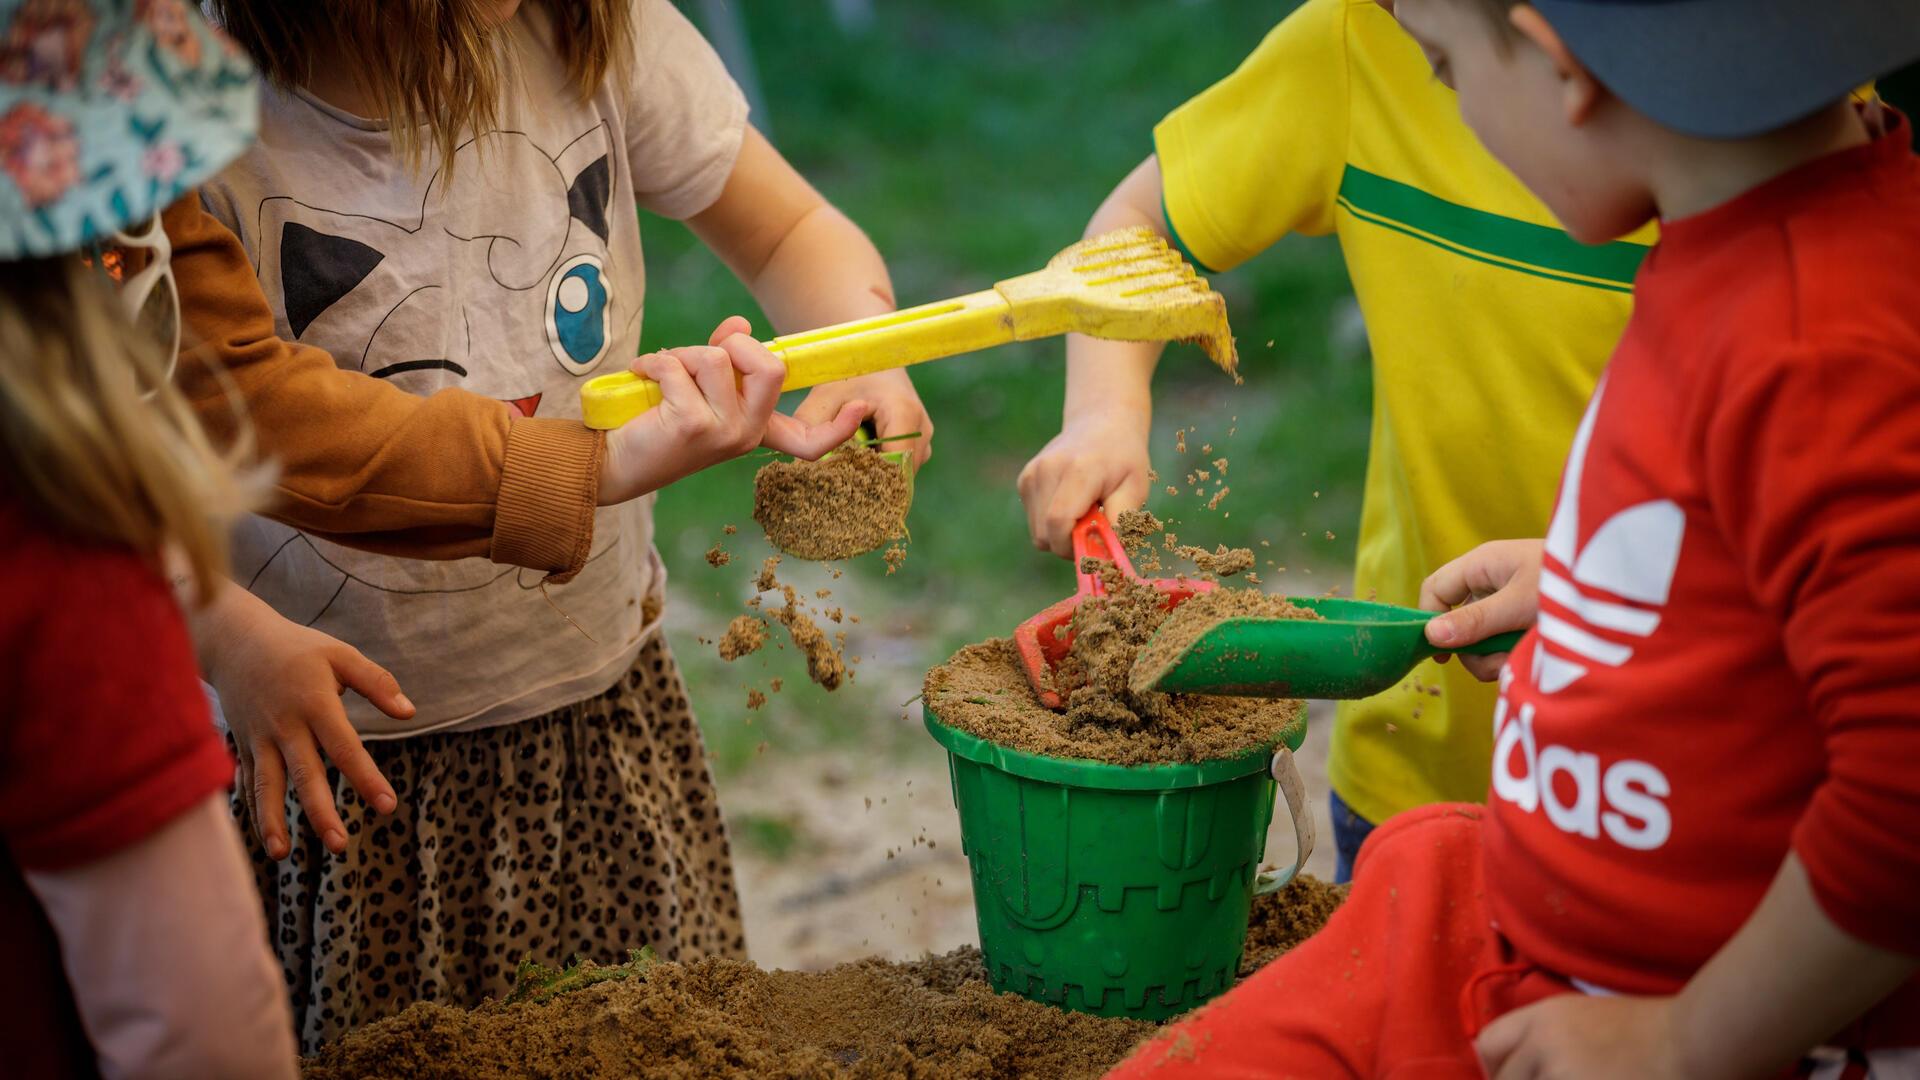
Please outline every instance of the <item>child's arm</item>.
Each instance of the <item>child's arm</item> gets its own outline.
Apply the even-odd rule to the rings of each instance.
[[[1748,357],[1717,387],[1700,454],[1705,500],[1720,538],[1738,559],[1757,613],[1779,628],[1781,656],[1805,689],[1806,722],[1817,728],[1823,776],[1791,833],[1789,853],[1760,905],[1674,999],[1564,1000],[1517,1012],[1483,1033],[1492,1056],[1514,1058],[1560,1074],[1732,1076],[1764,1074],[1839,1031],[1915,971],[1920,953],[1920,828],[1920,668],[1912,660],[1920,629],[1920,463],[1920,369],[1910,349],[1866,341],[1839,347],[1783,343],[1780,355]],[[1624,1056],[1649,1046],[1648,1063]]]
[[[260,900],[226,806],[234,763],[214,735],[179,605],[151,557],[133,550],[17,527],[9,530],[0,588],[12,601],[0,615],[0,642],[12,661],[0,679],[8,703],[0,721],[0,839],[46,913],[86,1027],[107,1076],[292,1076],[294,1057],[285,986],[270,953]]]
[[[888,273],[879,252],[858,226],[824,199],[755,128],[745,128],[737,159],[717,200],[687,220],[689,226],[748,287],[780,333],[812,328],[889,312],[895,305]],[[920,464],[930,455],[932,424],[906,372],[895,370],[815,387],[794,413],[802,422],[823,423],[848,402],[858,399],[870,402],[880,437],[920,433],[911,448]]]
[[[346,851],[347,837],[332,796],[326,768],[331,762],[378,813],[392,812],[398,800],[344,714],[339,695],[351,689],[394,718],[410,717],[416,709],[389,673],[343,642],[282,618],[263,601],[232,582],[224,582],[212,603],[188,616],[202,673],[219,694],[221,707],[239,753],[242,788],[263,847],[272,858],[285,858],[291,850],[284,805],[290,787],[325,845],[336,854]],[[694,471],[765,445],[803,458],[816,458],[849,438],[867,412],[864,400],[843,403],[829,423],[810,425],[774,411],[785,367],[750,336],[747,321],[735,316],[715,329],[710,347],[678,349],[637,358],[633,369],[661,383],[664,402],[613,434],[607,443],[608,465],[643,491],[656,490]]]
[[[60,943],[62,964],[103,1075],[121,1078],[167,1077],[248,1078],[295,1077],[297,1060],[282,974],[267,947],[267,931],[253,878],[222,794],[209,795],[146,838],[126,848],[73,867],[24,874]]]
[[[291,851],[284,800],[291,786],[308,820],[329,850],[338,855],[346,850],[347,835],[334,802],[326,767],[331,763],[378,813],[391,813],[398,804],[394,790],[374,763],[344,712],[340,696],[351,689],[395,719],[405,719],[416,711],[391,674],[350,646],[316,630],[290,622],[244,588],[226,580],[210,603],[187,614],[203,678],[214,687],[239,760],[239,785],[261,845],[272,859],[285,859]]]
[[[166,209],[162,220],[171,243],[185,341],[177,377],[203,423],[218,438],[232,437],[235,403],[247,411],[259,449],[279,465],[274,518],[335,541],[393,554],[436,560],[478,556],[571,577],[584,562],[602,482],[603,438],[574,421],[514,417],[504,403],[452,388],[423,398],[361,373],[339,369],[327,352],[279,339],[270,309],[240,241],[190,194]]]
[[[1920,959],[1868,944],[1846,933],[1826,916],[1797,857],[1790,854],[1755,913],[1675,997],[1590,997],[1566,994],[1505,1015],[1483,1030],[1476,1043],[1489,1077],[1594,1076],[1729,1078],[1769,1075],[1840,1030],[1920,969]]]
[[[1109,517],[1144,504],[1149,491],[1148,439],[1152,416],[1151,381],[1163,344],[1105,341],[1072,333],[1067,339],[1067,383],[1062,430],[1022,470],[1017,482],[1035,546],[1068,558],[1071,554],[1071,533],[1074,523],[1094,505],[1103,503]],[[1124,227],[1145,225],[1166,236],[1161,207],[1161,179],[1157,157],[1150,156],[1118,185],[1093,215],[1084,233],[1089,236]]]
[[[1865,943],[1844,932],[1820,910],[1798,856],[1789,855],[1767,894],[1750,919],[1676,997],[1588,997],[1568,994],[1506,1015],[1484,1029],[1477,1045],[1490,1078],[1554,1075],[1632,1075],[1642,1077],[1738,1077],[1764,1074],[1833,1034],[1907,979],[1920,965],[1915,958]],[[1446,613],[1429,622],[1426,635],[1434,645],[1459,645],[1532,624],[1537,613],[1541,542],[1534,540],[1488,542],[1435,571],[1422,585],[1420,607]],[[1491,680],[1506,660],[1501,656],[1459,658],[1478,678]]]

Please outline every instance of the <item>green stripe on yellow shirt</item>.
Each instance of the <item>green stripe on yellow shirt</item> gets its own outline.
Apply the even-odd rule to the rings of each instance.
[[[1621,240],[1602,245],[1582,245],[1557,228],[1543,226],[1463,206],[1348,164],[1344,171],[1336,202],[1358,219],[1391,229],[1462,256],[1557,280],[1630,293],[1634,275],[1648,248]]]

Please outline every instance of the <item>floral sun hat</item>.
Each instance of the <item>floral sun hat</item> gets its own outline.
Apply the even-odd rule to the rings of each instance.
[[[144,221],[230,162],[251,142],[257,123],[257,88],[252,65],[185,0],[0,0],[0,261],[57,255],[104,242],[128,225]]]

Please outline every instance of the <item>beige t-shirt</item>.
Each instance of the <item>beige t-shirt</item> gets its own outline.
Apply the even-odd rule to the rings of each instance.
[[[540,5],[523,5],[509,28],[519,47],[520,81],[503,90],[498,127],[462,144],[448,165],[431,152],[416,172],[394,154],[385,124],[356,117],[300,92],[265,92],[258,144],[202,191],[207,208],[237,233],[251,256],[282,337],[329,350],[339,366],[427,395],[451,386],[498,398],[527,415],[579,418],[579,385],[594,374],[617,370],[638,351],[645,277],[636,207],[682,219],[711,206],[733,169],[746,123],[746,101],[709,45],[667,0],[636,0],[636,48],[630,86],[609,81],[583,103],[569,89]],[[619,677],[657,624],[663,572],[653,544],[650,500],[599,509],[589,560],[577,579],[540,591],[541,574],[479,559],[427,563],[351,549],[258,516],[238,527],[234,556],[235,578],[285,616],[344,640],[393,672],[419,712],[398,723],[349,694],[348,713],[360,733],[373,738],[488,726],[532,717],[602,692]],[[353,448],[372,457],[381,446]]]

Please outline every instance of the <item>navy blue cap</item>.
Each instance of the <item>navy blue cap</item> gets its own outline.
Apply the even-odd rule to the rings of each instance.
[[[1750,137],[1783,127],[1847,95],[1851,90],[1920,58],[1920,4],[1912,0],[1530,0],[1581,63],[1628,105],[1662,125],[1692,136],[1726,139]]]

